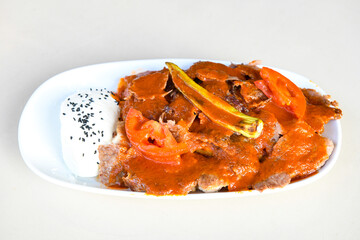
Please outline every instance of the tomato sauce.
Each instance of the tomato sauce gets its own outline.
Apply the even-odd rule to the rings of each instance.
[[[147,157],[131,142],[132,136],[127,136],[130,141],[127,151],[118,152],[116,164],[121,164],[121,175],[123,180],[118,187],[129,187],[136,191],[144,191],[149,194],[160,195],[183,195],[198,189],[205,191],[217,191],[224,188],[230,191],[238,191],[252,189],[257,189],[261,191],[267,188],[280,187],[297,180],[316,173],[330,156],[334,143],[320,135],[326,123],[332,119],[339,119],[341,115],[341,110],[325,104],[312,105],[310,97],[306,95],[305,115],[300,118],[266,96],[255,86],[254,82],[260,80],[260,69],[249,65],[236,65],[228,66],[207,62],[200,62],[195,64],[186,72],[209,92],[226,101],[237,109],[243,109],[247,114],[261,119],[265,123],[261,135],[257,138],[248,138],[235,133],[211,120],[178,91],[171,81],[171,76],[167,69],[156,72],[150,72],[124,78],[116,95],[121,101],[122,113],[121,120],[125,122],[129,109],[135,109],[140,112],[147,121],[157,121],[170,132],[177,143],[185,143],[189,150],[176,156],[169,156],[179,158],[178,164],[167,163],[155,160],[162,157],[161,148],[156,158]],[[212,101],[202,102],[213,118],[230,117],[222,109],[212,107]],[[243,91],[236,91],[235,87],[240,87],[242,82],[246,82],[247,89]],[[105,185],[111,186],[109,179],[99,177]],[[149,141],[145,144],[154,144],[154,140],[149,132]],[[236,119],[227,119],[227,121],[236,124]],[[240,84],[234,84],[233,81],[239,81]],[[201,98],[195,94],[193,98]],[[100,162],[100,168],[105,164]],[[239,108],[235,104],[242,104]],[[114,167],[119,173],[119,168]],[[111,171],[110,167],[105,171]],[[232,99],[237,101],[227,101]]]

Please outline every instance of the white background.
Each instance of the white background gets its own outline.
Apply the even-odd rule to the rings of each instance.
[[[355,1],[140,1],[80,1],[0,0],[0,137],[1,168],[0,181],[0,239],[274,239],[360,239],[360,117],[357,99],[360,88],[359,80],[360,48],[360,1]],[[32,173],[26,166],[19,153],[17,139],[17,129],[19,117],[26,102],[36,88],[53,75],[75,67],[104,62],[151,58],[203,58],[245,62],[260,58],[264,64],[296,72],[310,78],[338,101],[344,113],[342,121],[343,133],[343,147],[337,163],[330,173],[313,184],[291,191],[256,197],[208,200],[173,201],[169,200],[150,200],[105,196],[68,189],[49,183]]]

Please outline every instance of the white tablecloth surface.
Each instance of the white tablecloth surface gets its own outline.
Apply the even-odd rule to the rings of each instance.
[[[0,134],[1,171],[0,178],[0,239],[339,239],[360,239],[360,174],[359,105],[356,100],[359,92],[360,20],[360,2],[355,0],[333,1],[258,1],[123,1],[119,0],[89,1],[1,0],[0,5]],[[35,89],[53,75],[75,67],[98,63],[136,59],[169,58],[173,57],[230,60],[241,62],[260,59],[267,65],[294,71],[310,78],[338,101],[344,113],[341,121],[343,129],[343,145],[339,159],[330,173],[313,184],[290,191],[255,197],[188,201],[152,200],[105,196],[68,189],[45,181],[33,173],[25,164],[19,153],[17,137],[18,121],[25,104]]]

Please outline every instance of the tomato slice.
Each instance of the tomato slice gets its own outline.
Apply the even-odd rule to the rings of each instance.
[[[273,99],[274,103],[290,112],[300,119],[304,116],[306,109],[306,102],[305,97],[302,92],[300,88],[296,86],[293,82],[281,74],[267,67],[263,67],[260,72],[260,74],[263,80],[259,80],[254,82],[257,87],[269,98]]]
[[[171,133],[167,127],[154,120],[150,120],[144,117],[141,112],[135,109],[131,108],[128,113],[126,119],[125,124],[125,128],[127,136],[131,144],[141,155],[150,160],[161,163],[176,164],[180,164],[180,155],[189,151],[188,146],[184,143],[178,143]]]

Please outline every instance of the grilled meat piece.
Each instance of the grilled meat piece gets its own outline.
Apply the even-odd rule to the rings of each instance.
[[[267,188],[281,187],[290,182],[290,179],[304,177],[313,173],[322,167],[328,159],[333,151],[334,145],[332,141],[315,133],[313,129],[309,125],[304,122],[299,122],[297,127],[285,134],[275,145],[272,152],[261,164],[259,173],[253,185],[253,188],[261,191]]]
[[[123,147],[119,145],[115,144],[110,144],[106,145],[100,145],[98,149],[99,153],[99,178],[100,182],[107,186],[117,186],[121,187],[125,186],[122,177],[127,174],[125,173],[121,163],[121,158],[126,155],[127,147]]]

